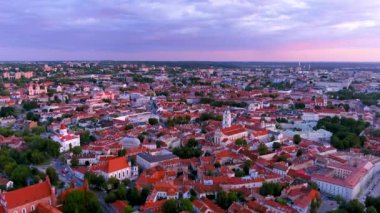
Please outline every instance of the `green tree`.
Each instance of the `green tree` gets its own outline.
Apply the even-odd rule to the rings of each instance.
[[[144,187],[141,191],[140,198],[140,205],[144,204],[146,200],[150,193],[150,190],[148,188]]]
[[[116,193],[118,199],[121,200],[125,200],[126,198],[127,191],[126,189],[126,185],[125,187],[124,183],[120,183],[117,188]]]
[[[179,206],[180,210],[183,211],[192,212],[193,208],[192,203],[190,200],[186,199],[182,199],[181,201],[180,199]]]
[[[30,177],[31,173],[30,168],[25,165],[18,165],[13,171],[11,175],[11,179],[14,183],[14,185],[19,187],[20,186],[24,186],[28,183],[26,183],[28,177]]]
[[[321,199],[319,198],[315,199],[313,199],[310,206],[310,213],[317,213],[321,203]]]
[[[305,108],[305,104],[303,103],[295,103],[295,109],[304,109]]]
[[[377,213],[378,212],[375,207],[371,206],[366,209],[366,213]]]
[[[56,171],[53,167],[48,167],[46,170],[46,174],[49,178],[51,182],[53,185],[57,185],[59,180],[58,175]]]
[[[6,89],[3,84],[0,84],[0,96],[9,96],[10,94],[10,92],[6,90]]]
[[[39,106],[37,101],[23,101],[22,105],[23,109],[27,110],[25,111],[30,111],[30,110],[38,108]]]
[[[244,164],[243,170],[246,176],[247,175],[249,174],[250,167],[251,169],[252,161],[248,160],[246,160]]]
[[[74,168],[79,166],[79,162],[78,158],[74,156],[74,158],[73,156],[70,162],[71,166],[74,167]]]
[[[130,206],[129,205],[124,209],[124,213],[133,213],[134,211],[134,209]]]
[[[220,168],[221,166],[222,165],[218,162],[215,162],[214,165],[215,168]]]
[[[272,148],[275,150],[281,148],[281,143],[277,142],[275,142],[272,144]]]
[[[280,161],[287,162],[288,162],[288,160],[286,156],[287,155],[281,155],[277,157],[276,162],[282,162]]]
[[[195,190],[194,189],[190,189],[190,196],[191,196],[190,200],[195,200],[197,198],[197,194]]]
[[[14,134],[14,133],[11,129],[7,128],[0,128],[0,135],[5,136],[3,137],[8,137]]]
[[[301,138],[299,134],[295,134],[293,137],[293,143],[295,144],[299,144],[301,142]]]
[[[347,149],[353,147],[358,147],[356,148],[362,147],[365,140],[365,138],[359,136],[364,129],[370,125],[362,120],[356,120],[349,118],[343,118],[345,117],[340,118],[335,116],[336,117],[327,117],[319,120],[315,128],[319,129],[323,128],[333,133],[331,140],[331,145],[338,149]]]
[[[367,208],[370,207],[374,207],[378,213],[379,211],[380,213],[380,196],[378,197],[367,196],[366,201],[365,199],[365,204]]]
[[[183,147],[177,147],[172,150],[174,154],[181,158],[182,159],[186,159],[195,157],[199,158],[202,154],[201,147],[199,147],[199,142],[193,138],[192,138],[188,140],[187,144]]]
[[[90,185],[94,186],[98,189],[100,189],[105,186],[105,182],[106,182],[103,176],[94,174],[89,172],[88,171],[85,175],[85,179],[87,179]]]
[[[245,172],[239,169],[238,168],[235,172],[235,177],[241,177],[245,176]]]
[[[28,112],[26,115],[26,118],[27,120],[36,121],[36,122],[39,121],[40,117],[39,115],[32,112]]]
[[[109,187],[106,187],[110,190],[115,189],[119,186],[120,182],[117,178],[113,177],[112,177],[108,179],[107,182],[107,186]]]
[[[40,164],[46,161],[47,159],[44,154],[45,153],[43,153],[38,150],[33,150],[32,152],[31,150],[30,161],[34,164]]]
[[[148,121],[150,125],[154,125],[158,124],[158,119],[156,118],[149,118]]]
[[[141,200],[140,193],[136,187],[132,187],[127,190],[127,194],[126,197],[129,202],[132,206],[139,205]]]
[[[41,126],[36,126],[38,127],[32,128],[32,133],[38,135],[39,135],[45,132],[45,130],[46,132],[45,127]]]
[[[230,205],[234,202],[238,200],[238,198],[236,192],[231,192],[227,193],[223,191],[219,191],[221,192],[218,192],[216,200],[217,205],[224,209],[228,209]]]
[[[138,138],[141,143],[143,143],[143,142],[145,138],[144,134],[140,134],[139,133]]]
[[[0,112],[0,117],[16,116],[17,115],[16,111],[14,107],[8,106],[10,107],[1,107]]]
[[[95,137],[91,135],[89,131],[86,131],[80,135],[80,141],[81,145],[85,145],[90,143],[96,140],[96,138]]]
[[[201,148],[183,147],[177,147],[172,150],[174,154],[181,158],[182,159],[187,159],[192,158],[194,157],[199,158],[202,154]]]
[[[129,130],[133,129],[134,128],[132,124],[127,124],[124,129],[128,131]]]
[[[107,194],[104,199],[106,203],[112,203],[116,201],[117,200],[117,196],[115,192],[111,192]]]
[[[236,145],[241,146],[246,146],[248,144],[246,140],[242,138],[238,138],[235,142]]]
[[[65,213],[79,213],[77,212],[86,213],[101,213],[101,208],[98,200],[96,194],[90,191],[83,191],[75,190],[71,192],[67,195],[67,196],[63,203],[62,210]]]
[[[298,149],[297,152],[296,156],[298,157],[302,156],[303,153],[301,149]]]
[[[346,204],[343,208],[349,213],[357,213],[364,212],[365,206],[356,199],[352,200],[347,203]]]
[[[78,155],[81,154],[82,150],[80,146],[77,146],[72,148],[72,152],[74,155]]]
[[[258,147],[258,151],[259,155],[264,155],[268,153],[268,148],[264,143],[260,143]]]
[[[177,201],[172,199],[167,200],[163,205],[162,208],[163,213],[177,213]]]
[[[186,146],[189,147],[197,147],[199,145],[198,141],[194,138],[190,138],[187,143]]]
[[[123,148],[123,149],[118,150],[118,156],[121,157],[126,155],[126,149]]]
[[[264,182],[261,187],[260,190],[260,194],[264,196],[270,195],[277,196],[281,195],[282,187],[280,183],[266,182]]]

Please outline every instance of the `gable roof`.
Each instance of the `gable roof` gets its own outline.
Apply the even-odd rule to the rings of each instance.
[[[129,166],[128,161],[126,157],[119,157],[117,158],[111,159],[107,161],[106,162],[92,167],[91,170],[101,170],[107,173],[110,173],[130,167]]]
[[[6,201],[8,210],[9,209],[14,208],[44,198],[52,196],[51,185],[49,180],[48,177],[45,181],[29,186],[12,191],[6,192],[3,193],[4,197],[5,202]]]
[[[226,127],[228,128],[221,129],[221,131],[224,135],[229,136],[242,133],[247,131],[244,129],[246,128],[242,128],[244,127],[240,125],[233,125],[230,127]]]

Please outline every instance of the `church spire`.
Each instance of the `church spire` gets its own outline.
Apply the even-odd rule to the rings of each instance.
[[[226,128],[230,127],[232,122],[231,119],[231,114],[229,109],[225,110],[227,111],[224,111],[223,115],[223,119],[222,128]]]

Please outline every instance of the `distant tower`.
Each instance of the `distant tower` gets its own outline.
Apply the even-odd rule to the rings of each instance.
[[[63,135],[67,135],[68,134],[67,129],[68,128],[64,125],[61,125],[59,132],[59,133]]]
[[[223,115],[223,119],[222,128],[227,128],[231,126],[231,115],[230,110],[225,110],[227,111],[224,111]]]

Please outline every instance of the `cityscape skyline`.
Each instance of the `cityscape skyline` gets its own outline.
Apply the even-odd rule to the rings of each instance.
[[[189,1],[183,0],[175,2],[167,1],[89,1],[85,2],[71,1],[48,1],[40,0],[32,2],[21,0],[12,2],[0,2],[0,11],[0,61],[47,60],[107,60],[152,61],[296,61],[380,62],[380,41],[375,35],[379,33],[380,17],[375,16],[380,7],[380,3],[373,0],[360,2],[339,0],[334,2],[309,0],[296,1],[292,0],[249,1],[245,0],[225,1],[220,0],[200,1]]]

